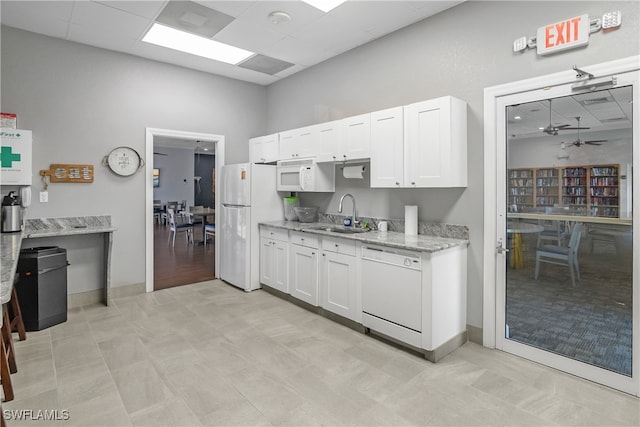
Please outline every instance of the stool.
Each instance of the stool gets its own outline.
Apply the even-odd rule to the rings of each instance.
[[[10,374],[17,372],[17,366],[15,360],[15,350],[13,344],[12,336],[10,328],[10,322],[7,310],[8,302],[2,306],[3,323],[0,332],[1,339],[0,350],[0,379],[2,383],[5,401],[10,401],[14,399],[13,389]]]
[[[18,275],[16,274],[10,302],[11,313],[10,330],[12,332],[17,331],[20,341],[26,340],[26,332],[25,327],[23,321],[16,288],[18,281]]]

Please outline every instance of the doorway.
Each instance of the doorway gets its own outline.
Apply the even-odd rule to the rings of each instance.
[[[640,395],[638,346],[640,341],[638,299],[639,290],[638,225],[632,218],[633,209],[638,210],[638,179],[631,166],[639,163],[638,114],[633,109],[633,101],[639,99],[637,59],[628,62],[620,61],[588,68],[598,77],[590,87],[584,80],[577,91],[575,73],[562,73],[485,90],[485,171],[497,171],[485,180],[485,255],[484,344],[635,395]]]
[[[154,147],[154,138],[159,137],[177,139],[185,141],[204,141],[213,142],[215,146],[215,170],[219,170],[224,165],[225,139],[222,135],[200,133],[185,131],[150,128],[146,128],[146,159],[153,159]],[[151,293],[154,289],[154,233],[153,194],[154,166],[153,162],[149,162],[145,165],[146,183],[146,258],[146,265],[145,269],[146,275],[146,291]],[[219,265],[219,239],[214,240],[215,265]],[[216,182],[214,186],[215,192],[219,194],[219,184]],[[215,208],[219,211],[219,201],[215,200]]]

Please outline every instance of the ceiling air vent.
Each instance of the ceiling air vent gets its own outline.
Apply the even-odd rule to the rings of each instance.
[[[237,65],[240,67],[267,74],[274,75],[294,65],[294,64],[274,58],[259,54],[258,54]]]
[[[190,1],[169,1],[159,16],[157,17],[156,22],[181,30],[209,38],[213,37],[216,34],[234,20],[233,17],[201,5]]]

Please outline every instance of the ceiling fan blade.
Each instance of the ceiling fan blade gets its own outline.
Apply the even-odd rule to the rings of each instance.
[[[587,141],[583,141],[583,143],[593,145],[601,145],[600,143],[609,141],[607,140],[589,140]]]
[[[155,155],[166,156],[168,155],[164,153],[154,152],[153,154]]]
[[[579,130],[590,129],[590,127],[561,127],[563,128],[559,128],[559,130]],[[569,126],[568,124],[567,126]]]

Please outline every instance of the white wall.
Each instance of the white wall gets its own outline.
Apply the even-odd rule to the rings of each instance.
[[[154,156],[154,167],[160,169],[160,186],[153,189],[154,199],[158,199],[164,202],[187,200],[187,206],[194,206],[194,149],[189,149],[156,147],[153,151],[167,154],[167,156],[162,156],[158,155]]]
[[[639,10],[637,2],[572,1],[566,2],[493,2],[471,1],[460,5],[271,85],[268,89],[268,133],[298,127],[446,95],[456,96],[468,102],[468,157],[469,185],[467,189],[419,190],[371,190],[358,184],[338,182],[335,194],[325,203],[331,212],[336,212],[338,198],[347,190],[355,195],[362,215],[403,218],[403,204],[418,204],[420,220],[444,222],[468,225],[470,229],[468,284],[468,323],[482,327],[483,225],[483,88],[569,69],[574,65],[584,66],[639,54]],[[535,51],[512,53],[512,43],[517,38],[535,36],[538,27],[586,13],[591,17],[600,17],[604,12],[620,10],[624,19],[619,30],[591,34],[589,46],[545,57],[536,56]]]
[[[1,111],[17,113],[19,127],[33,130],[34,202],[27,212],[27,218],[111,214],[115,227],[111,273],[112,287],[145,282],[145,178],[142,172],[128,178],[117,177],[101,164],[103,158],[112,148],[122,145],[130,146],[145,156],[145,127],[161,128],[225,135],[227,163],[234,163],[248,160],[248,138],[265,132],[266,89],[260,86],[115,52],[78,44],[2,26],[1,39]],[[91,184],[50,184],[48,204],[39,203],[37,194],[42,188],[38,174],[39,169],[47,169],[50,163],[70,163],[93,164],[95,168],[95,181]],[[72,286],[77,291],[94,289],[93,278],[86,277],[87,288]],[[81,267],[76,264],[69,267],[70,273]]]

